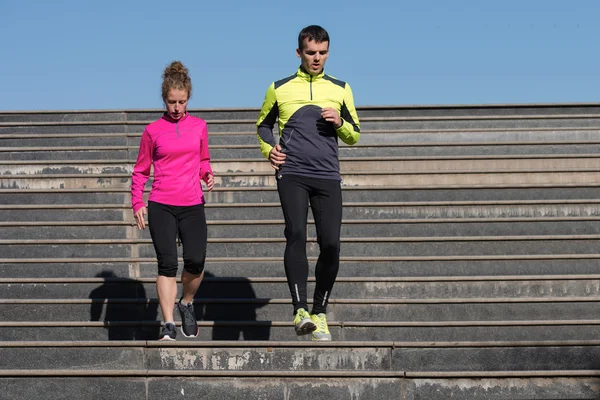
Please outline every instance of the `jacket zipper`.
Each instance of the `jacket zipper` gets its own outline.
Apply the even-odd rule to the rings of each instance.
[[[310,98],[311,102],[313,100],[312,85],[312,75],[310,75]]]
[[[178,128],[179,121],[177,121],[176,124],[176,131],[178,138],[180,138],[179,127]]]

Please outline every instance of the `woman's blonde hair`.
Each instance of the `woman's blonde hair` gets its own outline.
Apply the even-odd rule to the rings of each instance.
[[[170,65],[166,67],[163,73],[162,94],[163,101],[166,101],[168,93],[171,89],[182,90],[187,91],[188,95],[188,100],[191,96],[192,88],[191,78],[189,77],[188,70],[180,61],[173,61]]]

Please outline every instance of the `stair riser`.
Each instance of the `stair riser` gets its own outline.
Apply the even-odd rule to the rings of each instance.
[[[521,129],[534,128],[595,128],[600,127],[600,118],[544,118],[530,119],[512,118],[492,120],[484,119],[442,120],[430,120],[426,119],[412,120],[403,120],[368,119],[359,115],[359,119],[363,118],[360,124],[362,131],[376,130],[417,129],[439,130],[460,129],[504,129],[517,128]],[[111,131],[142,132],[147,124],[153,120],[143,120],[139,122],[130,122],[126,125],[117,123],[106,125],[102,124],[86,123],[70,125],[50,125],[30,126],[25,123],[21,126],[0,126],[0,133],[53,133],[84,132]],[[256,132],[256,122],[257,114],[253,118],[234,120],[228,119],[226,123],[221,120],[207,120],[209,132]]]
[[[328,321],[386,321],[409,322],[436,321],[492,321],[547,320],[570,320],[576,315],[578,319],[597,320],[598,302],[573,303],[521,303],[459,304],[378,304],[377,300],[366,304],[351,304],[337,303],[338,292],[334,289],[332,302],[327,308]],[[107,304],[98,303],[88,304],[0,304],[0,318],[4,321],[34,322],[39,321],[155,321],[164,320],[155,297],[150,304],[123,303],[116,300]],[[195,302],[196,316],[199,321],[225,320],[234,321],[286,321],[292,319],[292,309],[291,300],[286,304],[242,303],[203,303],[199,300]],[[174,319],[179,320],[177,311]]]
[[[516,225],[520,223],[525,224],[529,222],[502,222],[510,218],[531,218],[533,223],[539,223],[542,227],[544,223],[554,223],[560,226],[572,224],[581,224],[582,228],[595,221],[543,221],[544,218],[570,218],[600,217],[600,204],[496,205],[433,206],[393,205],[386,206],[370,202],[359,205],[346,201],[343,207],[343,221],[358,220],[402,220],[458,219],[457,225],[466,224],[475,226],[480,223],[491,223]],[[128,203],[119,208],[108,208],[101,205],[96,208],[80,208],[76,207],[54,209],[41,206],[35,209],[0,209],[0,220],[6,222],[29,221],[33,222],[52,221],[127,221],[133,224],[133,214]],[[221,207],[216,203],[208,202],[205,207],[207,221],[266,220],[283,222],[283,214],[278,200],[268,204],[251,206]],[[308,220],[313,222],[312,209],[308,208]],[[469,222],[469,219],[487,219],[491,221]],[[406,225],[407,227],[413,225],[424,225],[425,221]],[[435,224],[431,226],[443,226],[443,223]]]
[[[357,256],[363,257],[400,256],[454,256],[477,255],[521,255],[525,254],[538,255],[563,254],[595,254],[598,248],[598,240],[564,240],[505,241],[433,242],[425,241],[419,242],[391,243],[379,242],[341,243],[341,254],[346,257]],[[107,257],[131,257],[133,249],[131,244],[50,244],[48,245],[0,245],[0,253],[5,258],[20,258]],[[209,257],[282,257],[285,245],[283,239],[274,243],[209,243],[207,253]],[[151,243],[138,245],[138,256],[144,258],[155,258],[155,252]],[[308,242],[307,247],[307,256],[318,257],[319,249],[316,242]]]
[[[451,398],[460,398],[476,400],[506,400],[518,398],[592,399],[597,397],[597,378],[553,378],[457,379],[351,378],[253,378],[223,378],[197,377],[117,378],[26,378],[0,378],[6,400],[23,396],[34,400],[39,393],[58,393],[54,397],[58,400],[67,400],[71,394],[85,393],[115,400],[155,400],[180,397],[182,392],[193,398],[222,399],[225,392],[228,400],[267,399],[286,399],[295,400],[311,398],[324,398],[332,400],[359,399],[389,399],[404,398],[412,400],[445,400]]]
[[[600,199],[600,192],[597,187],[543,187],[521,188],[491,188],[415,189],[394,189],[371,187],[357,187],[343,186],[343,202],[390,202],[475,201],[532,200],[591,199]],[[88,193],[64,193],[50,191],[30,194],[22,193],[10,193],[0,190],[0,204],[122,204],[129,208],[130,204],[129,188],[125,187],[114,193],[96,192],[92,191]],[[279,203],[279,197],[275,187],[269,187],[252,189],[238,188],[219,189],[205,194],[208,203],[239,203]]]
[[[546,155],[587,154],[600,153],[600,145],[593,144],[581,145],[558,144],[554,145],[529,145],[525,143],[517,145],[457,146],[372,147],[350,146],[340,146],[339,154],[341,158],[364,157],[399,157],[466,156],[529,155]],[[138,150],[134,147],[128,150],[95,150],[67,151],[63,150],[41,151],[29,151],[25,150],[0,152],[0,160],[14,161],[23,160],[123,160],[123,162],[135,162]],[[211,161],[216,162],[223,159],[250,158],[262,157],[257,147],[240,149],[234,148],[210,148]],[[0,139],[0,144],[5,145],[4,139]],[[41,148],[49,144],[40,143]]]
[[[552,300],[568,297],[600,297],[600,280],[541,281],[462,282],[337,282],[334,291],[336,298],[372,299],[375,303],[377,299],[418,299],[489,298],[532,298]],[[4,283],[0,284],[0,298],[15,299],[36,299],[121,298],[134,298],[157,297],[154,283],[142,283],[134,281],[102,284],[76,283],[42,283],[36,284]],[[205,282],[199,290],[197,296],[201,298],[259,298],[263,299],[276,298],[287,298],[291,295],[286,282],[266,283],[248,282]],[[314,293],[314,283],[308,283],[308,293]]]
[[[430,276],[533,275],[598,274],[598,259],[543,259],[541,260],[524,260],[456,261],[452,260],[432,261],[342,261],[338,277],[364,277],[367,271],[369,276],[378,277],[396,276],[417,277]],[[157,272],[156,261],[139,263],[133,261],[131,264],[119,262],[93,263],[26,263],[18,264],[4,263],[0,264],[0,273],[2,277],[8,278],[23,277],[23,271],[27,271],[27,277],[54,278],[77,277],[95,277],[108,271],[114,276],[122,277],[137,276],[155,279]],[[205,276],[234,277],[284,277],[283,259],[279,261],[258,261],[206,262]],[[314,259],[309,262],[309,276],[314,276],[314,267],[315,263]],[[179,265],[179,273],[182,269],[181,259]]]
[[[591,370],[597,367],[597,361],[600,351],[597,347],[547,348],[514,348],[448,349],[388,349],[356,348],[290,349],[282,348],[266,349],[244,348],[238,349],[154,348],[150,349],[136,348],[11,348],[3,349],[3,357],[0,363],[0,369],[67,369],[138,370],[142,369],[157,370],[250,371],[457,371],[517,371],[540,370]],[[460,365],[456,366],[456,359],[462,359]]]
[[[492,174],[476,173],[446,173],[424,174],[417,173],[405,175],[390,174],[372,175],[361,173],[346,172],[342,174],[343,185],[352,186],[407,186],[417,188],[424,186],[430,186],[457,185],[461,186],[478,185],[547,185],[598,184],[600,180],[600,172],[546,172],[496,173]],[[0,189],[66,189],[129,188],[131,184],[128,174],[113,176],[106,174],[106,177],[89,178],[84,175],[80,177],[72,177],[40,178],[35,176],[14,178],[4,177],[0,180]],[[215,187],[272,187],[276,185],[275,175],[256,175],[246,176],[238,175],[220,176],[216,174],[215,179]]]
[[[499,220],[479,223],[458,222],[438,224],[398,224],[394,223],[380,224],[342,224],[341,237],[351,238],[356,237],[394,237],[469,236],[551,235],[596,234],[600,233],[600,225],[598,221],[501,223]],[[37,226],[33,227],[0,227],[0,240],[9,239],[15,240],[20,239],[26,240],[37,239],[124,239],[134,237],[150,239],[149,228],[139,232],[137,227],[115,226],[110,227],[104,226],[82,227]],[[209,220],[208,232],[209,238],[281,238],[284,234],[284,223],[256,225],[212,225]],[[308,227],[308,237],[315,238],[316,234],[315,226],[312,222]]]
[[[333,339],[341,341],[398,341],[421,342],[458,341],[530,341],[534,337],[536,341],[555,340],[596,340],[600,334],[600,326],[596,326],[504,327],[410,327],[406,328],[392,327],[349,327],[329,326]],[[0,340],[6,341],[85,340],[156,340],[159,330],[158,324],[155,328],[133,326],[129,329],[117,328],[107,329],[99,327],[0,327]],[[296,337],[290,318],[290,327],[272,327],[266,326],[256,327],[221,327],[214,329],[210,327],[201,327],[197,340],[303,340],[310,341],[310,336]],[[188,340],[179,333],[178,340]]]

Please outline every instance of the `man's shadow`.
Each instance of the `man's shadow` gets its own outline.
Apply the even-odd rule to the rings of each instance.
[[[245,340],[269,340],[271,325],[270,321],[257,321],[257,309],[263,307],[265,303],[258,303],[255,293],[249,280],[245,278],[233,278],[228,282],[218,279],[214,279],[215,275],[209,272],[205,272],[203,281],[196,295],[195,310],[197,320],[214,321],[212,340],[241,340],[241,336]]]
[[[90,315],[90,321],[101,321],[102,312],[105,305],[104,326],[108,333],[108,340],[158,340],[160,326],[157,322],[158,303],[154,302],[149,302],[146,296],[146,292],[142,283],[134,279],[118,277],[113,271],[107,270],[97,273],[96,277],[102,278],[106,281],[88,295],[91,300]]]

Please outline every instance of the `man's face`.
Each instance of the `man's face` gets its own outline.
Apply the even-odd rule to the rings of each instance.
[[[297,55],[301,60],[301,64],[305,71],[312,75],[318,75],[323,69],[329,53],[328,49],[329,45],[328,41],[318,43],[313,40],[309,42],[308,38],[304,40],[302,49],[297,49]]]

